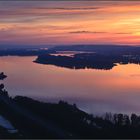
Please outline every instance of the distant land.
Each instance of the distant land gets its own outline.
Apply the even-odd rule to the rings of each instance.
[[[84,68],[100,69],[109,70],[113,68],[117,63],[120,64],[126,64],[130,63],[139,64],[140,62],[140,48],[138,47],[127,46],[107,45],[86,45],[80,46],[82,45],[78,45],[74,46],[59,46],[52,48],[48,49],[48,54],[43,54],[39,55],[37,59],[34,62],[42,64],[50,64],[58,66],[63,67],[74,69],[86,69]],[[72,52],[76,51],[76,54],[74,54],[71,56],[64,56],[58,55],[65,52],[69,52],[70,51]],[[53,55],[50,53],[49,52],[53,52],[53,54]],[[57,56],[54,55],[55,54],[57,54]]]
[[[0,44],[0,50],[9,49],[31,49],[44,48],[50,48],[55,46],[53,45],[30,45],[16,44]]]
[[[94,52],[102,54],[110,54],[110,53],[114,54],[118,54],[118,53],[122,54],[126,53],[124,54],[140,54],[140,47],[136,46],[122,45],[62,45],[64,46],[59,46],[53,47],[47,50],[52,51],[81,51],[90,52]]]
[[[1,49],[0,52],[0,56],[36,56],[46,53],[48,53],[47,49],[43,48],[44,49],[40,48],[17,48],[19,49],[15,48],[16,49],[12,48],[13,49],[9,48],[11,49]]]
[[[0,56],[5,56],[9,55],[16,56],[25,56],[23,55],[34,56],[41,55],[43,53],[57,53],[59,51],[77,51],[90,52],[94,52],[102,54],[107,55],[111,53],[112,55],[119,54],[131,54],[140,55],[140,47],[136,46],[120,45],[70,45],[52,46],[45,45],[41,46],[26,46],[26,47],[18,45],[12,47],[12,46],[9,47],[5,45],[6,46],[1,46],[0,44]]]
[[[43,53],[46,53],[46,50],[48,50],[48,48],[54,47],[50,45],[51,46],[45,45],[10,45],[0,44],[0,56],[35,56],[39,55]]]
[[[140,47],[133,46],[119,45],[65,45],[61,46],[57,46],[53,47],[52,46],[48,48],[44,46],[42,49],[42,47],[22,48],[6,48],[0,49],[0,56],[37,56],[37,59],[32,61],[41,64],[49,64],[62,67],[73,69],[83,69],[87,68],[96,69],[110,70],[111,69],[118,64],[126,64],[131,63],[136,64],[140,64]],[[70,52],[74,54],[70,56],[65,56],[65,54]],[[61,56],[61,52],[64,55],[64,56]]]

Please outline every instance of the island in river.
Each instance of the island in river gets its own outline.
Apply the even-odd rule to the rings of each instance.
[[[122,64],[126,64],[130,63],[139,64],[140,62],[140,56],[135,55],[131,55],[127,54],[123,55],[119,54],[115,55],[110,54],[92,53],[78,53],[71,56],[63,56],[57,55],[57,56],[49,54],[47,54],[39,55],[37,59],[34,62],[42,64],[49,64],[64,67],[74,69],[83,69],[87,68],[96,69],[100,69],[109,70],[113,68],[117,63]]]

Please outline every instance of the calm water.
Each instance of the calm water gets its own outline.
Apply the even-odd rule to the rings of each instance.
[[[44,65],[38,64],[31,62],[37,57],[14,57],[8,56],[10,57],[0,57],[0,64],[1,68],[0,71],[4,71],[9,77],[3,81],[5,84],[6,88],[9,92],[10,96],[20,95],[25,96],[34,97],[32,98],[38,99],[42,101],[56,102],[60,100],[64,100],[70,103],[76,103],[78,107],[90,113],[118,112],[128,113],[135,113],[140,114],[140,66],[133,64],[123,65],[119,65],[115,67],[110,71],[89,69],[81,70],[73,70],[54,66],[50,65]]]

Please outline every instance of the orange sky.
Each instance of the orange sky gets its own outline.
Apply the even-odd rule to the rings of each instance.
[[[109,2],[102,1],[96,2],[90,1],[86,2],[66,2],[62,1],[56,2],[57,1],[49,2],[45,1],[39,2],[32,1],[28,2],[27,1],[17,2],[6,2],[0,1],[0,44],[6,43],[23,44],[51,44],[55,45],[62,44],[118,44],[139,45],[140,41],[140,2],[132,2],[108,1]]]

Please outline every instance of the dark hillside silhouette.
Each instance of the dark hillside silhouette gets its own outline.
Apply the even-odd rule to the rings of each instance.
[[[0,127],[0,138],[57,138],[140,138],[140,132],[139,134],[140,126],[140,116],[133,114],[130,116],[123,114],[115,114],[107,113],[101,117],[94,115],[92,115],[80,110],[75,104],[71,105],[64,101],[60,101],[57,103],[45,103],[37,101],[27,97],[17,96],[14,98],[9,97],[8,92],[4,89],[4,85],[2,83],[0,86],[0,115],[4,116],[8,120],[9,120],[18,131],[18,132],[12,134],[7,131],[4,128]]]

